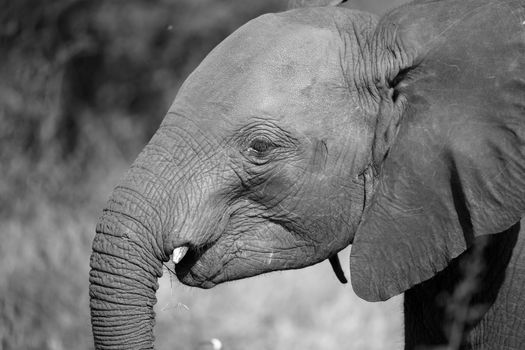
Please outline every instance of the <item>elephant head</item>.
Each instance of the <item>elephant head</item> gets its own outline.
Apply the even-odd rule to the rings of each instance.
[[[340,250],[353,243],[351,262],[353,288],[367,300],[384,300],[434,275],[468,247],[475,236],[499,232],[518,222],[525,211],[525,82],[523,5],[511,0],[465,0],[461,1],[421,1],[396,9],[377,22],[375,16],[341,7],[312,7],[265,15],[247,23],[215,48],[183,84],[163,123],[113,193],[98,224],[91,258],[90,289],[92,322],[96,345],[100,348],[152,348],[155,294],[163,263],[174,257],[178,279],[184,284],[208,289],[216,284],[276,270],[297,269],[334,257]]]

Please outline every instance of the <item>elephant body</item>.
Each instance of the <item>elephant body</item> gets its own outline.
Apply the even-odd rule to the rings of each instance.
[[[159,129],[114,190],[98,224],[91,259],[90,286],[92,325],[97,349],[145,349],[153,347],[154,302],[163,262],[173,259],[178,280],[187,285],[202,288],[278,270],[299,269],[329,259],[340,280],[344,281],[336,254],[352,243],[350,262],[352,286],[357,295],[368,301],[380,301],[405,292],[406,350],[426,346],[446,346],[450,349],[521,349],[525,347],[524,297],[525,261],[523,228],[519,225],[525,213],[525,4],[520,0],[421,0],[402,6],[379,19],[370,14],[341,7],[312,7],[265,15],[248,22],[216,47],[183,84]]]

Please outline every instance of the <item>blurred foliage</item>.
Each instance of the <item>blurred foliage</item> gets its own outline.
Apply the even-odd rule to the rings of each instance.
[[[0,201],[1,239],[0,246],[0,349],[58,349],[91,347],[87,290],[90,247],[97,215],[116,178],[144,145],[157,127],[182,81],[213,47],[240,25],[260,14],[284,9],[287,0],[76,0],[0,0]],[[379,12],[401,1],[371,0],[371,2],[354,1],[356,7]]]

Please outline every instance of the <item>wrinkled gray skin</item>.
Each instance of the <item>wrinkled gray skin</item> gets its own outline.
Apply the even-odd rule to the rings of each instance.
[[[378,22],[373,16],[343,8],[308,8],[263,16],[243,26],[212,51],[182,86],[162,125],[114,191],[97,227],[91,260],[90,286],[92,325],[97,349],[152,349],[156,282],[175,247],[189,247],[189,251],[175,269],[181,283],[202,288],[271,271],[306,267],[329,258],[352,242],[352,284],[357,294],[368,300],[384,300],[407,290],[405,302],[406,347],[458,342],[454,324],[460,323],[459,342],[467,349],[522,349],[525,344],[525,239],[519,223],[525,212],[525,10],[521,1],[460,0],[421,2],[396,9]],[[477,313],[458,316],[444,305],[448,293],[462,300],[461,285],[469,275],[479,275],[471,302]],[[485,268],[473,272],[461,262],[482,255]]]

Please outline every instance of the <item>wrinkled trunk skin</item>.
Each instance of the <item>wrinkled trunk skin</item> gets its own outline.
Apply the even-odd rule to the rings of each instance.
[[[469,251],[457,258],[444,270],[432,278],[412,288],[405,293],[404,311],[405,323],[405,349],[409,350],[446,345],[448,350],[487,349],[523,349],[525,345],[525,292],[523,288],[525,284],[525,225],[522,221],[506,231],[496,235],[480,237]],[[481,253],[481,261],[471,258],[476,250]]]
[[[138,193],[143,193],[140,185],[147,186],[155,183],[154,179],[139,175],[133,181],[127,180],[115,190],[97,226],[91,259],[90,290],[92,325],[96,349],[153,349],[153,336],[154,316],[153,307],[156,302],[155,292],[158,288],[157,280],[162,274],[162,262],[168,259],[162,248],[162,241],[159,237],[160,220],[155,216],[156,209],[152,208],[148,200]]]
[[[137,223],[111,212],[105,212],[97,227],[97,232],[93,245],[93,252],[91,258],[90,289],[92,325],[96,349],[153,349],[153,336],[154,316],[153,307],[156,302],[155,293],[158,287],[157,279],[162,273],[162,262],[151,253],[151,249],[142,249],[147,243],[136,239],[137,236],[146,236],[145,230]]]
[[[179,146],[166,137],[166,130],[161,128],[139,156],[123,179],[115,189],[97,225],[91,258],[90,287],[90,303],[93,331],[96,349],[153,349],[154,305],[156,301],[155,293],[158,288],[157,280],[162,274],[162,263],[168,260],[175,238],[166,236],[181,226],[174,214],[180,210],[180,203],[186,203],[187,198],[180,191],[189,182],[179,180],[184,174],[186,155],[194,159],[184,146]],[[179,182],[178,187],[169,181]],[[171,214],[165,215],[168,210]]]

